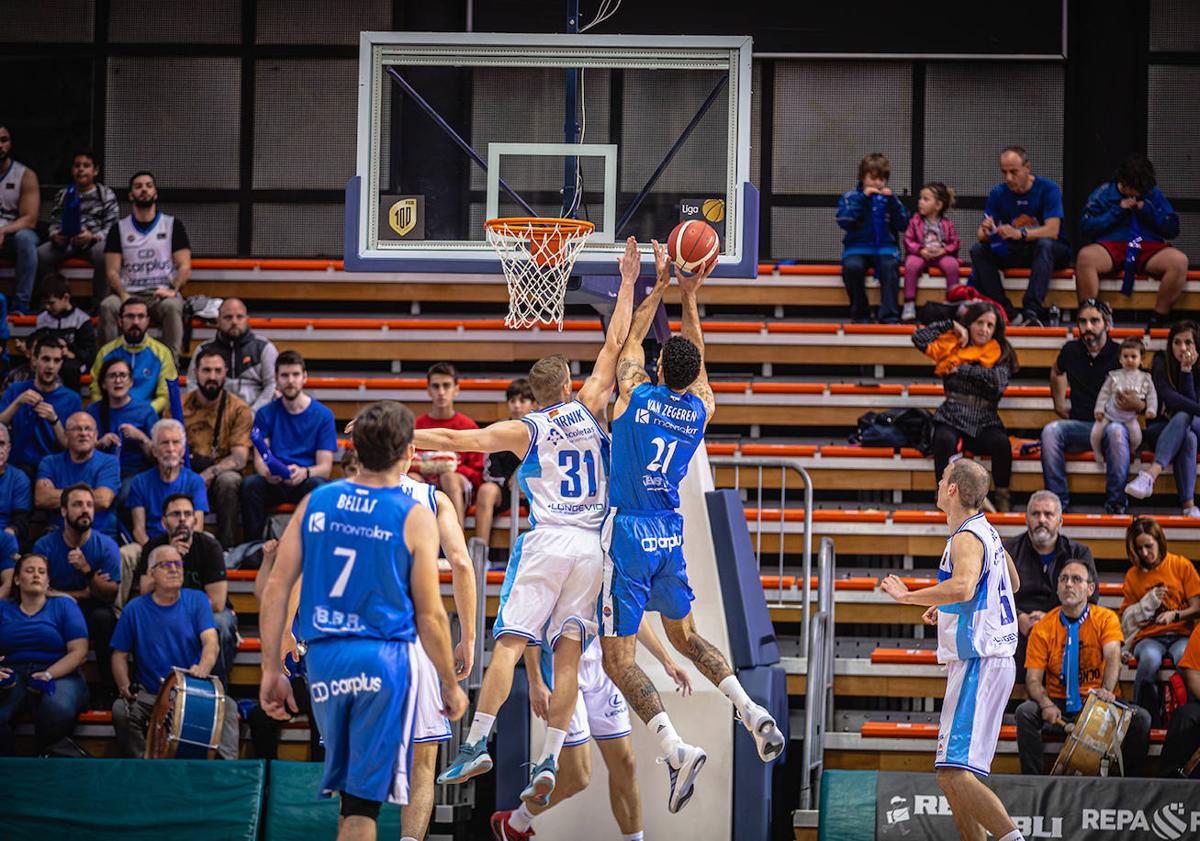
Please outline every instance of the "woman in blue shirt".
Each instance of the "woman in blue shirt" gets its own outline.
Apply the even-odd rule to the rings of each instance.
[[[88,641],[85,621],[75,601],[67,596],[48,596],[49,576],[47,559],[30,553],[17,561],[12,598],[0,602],[0,755],[12,755],[14,747],[12,720],[25,708],[30,708],[34,717],[36,750],[38,755],[73,732],[78,714],[86,708],[88,692],[79,668],[87,657]]]
[[[119,500],[123,500],[127,492],[127,486],[132,477],[152,466],[150,432],[158,417],[150,402],[131,397],[132,375],[128,361],[118,356],[109,356],[99,369],[101,399],[89,404],[88,411],[97,422],[98,435],[97,448],[112,453],[119,447],[122,484]]]

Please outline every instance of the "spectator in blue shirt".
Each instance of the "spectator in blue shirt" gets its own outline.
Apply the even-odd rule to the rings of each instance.
[[[66,438],[63,420],[83,408],[80,396],[63,385],[59,375],[65,357],[61,340],[43,334],[34,341],[31,361],[32,379],[11,383],[0,399],[0,423],[9,425],[14,444],[8,461],[22,469],[32,479],[42,457],[65,448]]]
[[[1070,264],[1071,250],[1062,233],[1063,203],[1060,187],[1050,180],[1033,175],[1027,152],[1021,146],[1008,146],[1000,152],[999,160],[1004,182],[993,187],[986,201],[984,219],[977,232],[978,242],[971,248],[972,268],[970,285],[1002,306],[1012,326],[1040,326],[1045,315],[1043,304],[1053,272]],[[1023,266],[1030,269],[1030,278],[1023,297],[1020,313],[1011,303],[1004,290],[999,270]]]
[[[333,412],[304,392],[307,376],[304,358],[296,351],[285,351],[278,356],[276,363],[276,385],[282,395],[256,412],[253,437],[256,448],[254,458],[255,474],[245,479],[242,486],[242,509],[245,538],[251,540],[262,538],[269,509],[284,503],[297,504],[303,497],[328,479],[338,445]],[[288,471],[288,478],[283,478],[270,470],[264,460],[263,448]]]
[[[32,553],[18,560],[13,596],[0,602],[0,686],[0,755],[12,755],[14,746],[11,722],[22,710],[31,709],[34,718],[36,751],[40,754],[73,732],[78,714],[86,709],[88,692],[79,668],[87,657],[88,641],[85,621],[75,601],[65,596],[49,596],[50,584],[47,560]]]
[[[17,542],[15,537],[7,532],[0,530],[0,600],[8,598],[11,593],[11,589],[16,561],[20,556]]]
[[[98,434],[97,448],[119,456],[122,480],[121,501],[128,493],[128,481],[153,465],[150,433],[159,418],[150,402],[131,396],[132,372],[128,360],[119,356],[111,356],[102,363],[98,373],[100,397],[89,405],[88,411],[97,422]]]
[[[34,545],[34,552],[46,558],[49,566],[50,583],[53,589],[73,598],[84,615],[88,628],[88,635],[95,645],[97,663],[103,691],[110,696],[114,690],[109,643],[117,621],[113,606],[120,586],[121,573],[119,549],[115,541],[94,528],[95,498],[93,490],[84,483],[66,487],[60,494],[60,513],[62,528],[47,532]]]
[[[164,419],[157,422],[152,430],[152,448],[157,466],[138,475],[131,484],[126,504],[130,515],[133,542],[121,547],[123,569],[132,569],[136,564],[142,548],[149,540],[165,533],[163,522],[166,500],[176,494],[184,494],[192,499],[196,509],[195,530],[202,533],[204,527],[204,517],[209,508],[204,482],[197,473],[182,465],[185,446],[185,432],[181,422],[173,419]],[[122,588],[124,596],[129,592],[127,586]]]
[[[122,613],[112,640],[112,666],[119,696],[112,709],[118,744],[123,756],[140,757],[144,755],[147,724],[161,683],[175,667],[199,678],[209,677],[218,658],[218,637],[208,599],[201,591],[183,588],[183,561],[176,547],[164,545],[152,550],[147,565],[155,584],[152,592],[131,600]],[[222,758],[236,759],[238,745],[237,704],[226,703],[219,753]],[[132,654],[136,669],[136,680],[130,674],[129,658]]]
[[[836,215],[837,224],[846,232],[843,238],[843,281],[850,302],[851,318],[856,322],[867,321],[869,314],[865,285],[867,271],[873,267],[880,285],[881,303],[878,315],[881,323],[897,323],[900,315],[898,304],[899,282],[899,236],[907,229],[908,213],[888,185],[891,172],[889,159],[881,153],[871,153],[860,161],[857,186],[841,196]]]
[[[0,424],[0,529],[20,541],[27,533],[32,506],[31,481],[24,471],[12,467],[9,462],[12,447],[10,430],[4,424]]]
[[[94,494],[95,509],[93,526],[99,531],[112,538],[117,536],[117,519],[113,509],[120,482],[119,463],[117,457],[96,450],[96,423],[92,416],[81,411],[70,416],[66,421],[67,451],[44,458],[38,468],[35,490],[35,501],[38,508],[50,510],[49,522],[52,527],[62,526],[60,511],[64,489],[79,484],[87,485]]]
[[[1164,326],[1173,305],[1182,293],[1187,281],[1188,255],[1166,242],[1179,236],[1180,230],[1179,218],[1166,198],[1157,187],[1156,173],[1152,163],[1142,154],[1133,154],[1122,160],[1112,180],[1096,188],[1088,198],[1081,220],[1081,233],[1091,242],[1081,248],[1076,258],[1076,290],[1080,302],[1099,295],[1100,276],[1112,273],[1126,275],[1124,280],[1132,285],[1133,273],[1144,273],[1159,280],[1159,288],[1147,330]]]

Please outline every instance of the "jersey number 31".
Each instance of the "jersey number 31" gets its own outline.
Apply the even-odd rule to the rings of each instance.
[[[581,496],[592,497],[597,494],[597,486],[595,456],[593,452],[589,450],[582,453],[578,450],[564,449],[559,451],[559,466],[565,477],[560,486],[560,495],[565,498],[577,498]],[[583,493],[584,482],[580,474],[581,463],[586,474],[587,493]]]

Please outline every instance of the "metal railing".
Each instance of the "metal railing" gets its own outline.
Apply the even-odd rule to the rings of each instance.
[[[834,623],[834,581],[836,573],[836,556],[833,539],[825,536],[820,542],[819,557],[817,608],[811,619],[812,631],[807,648],[806,690],[803,741],[801,748],[801,767],[803,776],[800,792],[800,809],[813,809],[818,797],[823,765],[824,736],[833,719]]]
[[[801,585],[803,590],[802,609],[803,610],[801,648],[806,651],[809,645],[811,616],[812,535],[813,486],[810,477],[800,460],[793,458],[770,457],[712,456],[709,460],[713,473],[715,487],[722,486],[716,481],[718,468],[731,466],[734,470],[734,488],[740,491],[743,487],[741,481],[743,471],[757,475],[755,505],[756,512],[755,551],[761,570],[763,561],[762,551],[764,494],[764,470],[779,470],[778,567],[779,582],[776,604],[784,604],[783,578],[786,547],[787,523],[785,516],[788,498],[788,472],[795,471],[799,476],[803,492],[803,572]]]

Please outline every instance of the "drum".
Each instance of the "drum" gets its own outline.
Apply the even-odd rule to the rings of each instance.
[[[1132,718],[1132,711],[1128,705],[1120,701],[1105,702],[1090,691],[1089,696],[1073,727],[1069,728],[1067,740],[1051,771],[1051,775],[1106,776],[1109,762],[1114,759],[1120,761],[1120,748]]]
[[[216,755],[224,722],[226,698],[220,680],[214,677],[198,678],[179,668],[174,668],[163,682],[151,714],[145,754],[147,758],[213,759]]]

